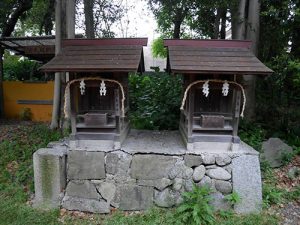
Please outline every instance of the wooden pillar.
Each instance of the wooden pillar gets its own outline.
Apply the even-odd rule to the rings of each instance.
[[[3,65],[3,60],[4,50],[0,45],[0,118],[4,118],[4,102],[3,85],[4,76]]]
[[[240,114],[241,100],[241,92],[240,90],[236,90],[235,97],[235,106],[234,110],[233,127],[233,135],[234,137],[238,136],[238,127]]]
[[[61,87],[61,73],[56,72],[55,74],[54,91],[53,104],[52,115],[52,119],[50,127],[53,129],[58,128],[59,122],[60,107],[61,93],[60,91]],[[55,36],[55,55],[57,55],[61,50],[61,43],[62,35],[61,31],[62,17],[62,0],[56,0],[55,13],[55,21],[56,25]]]

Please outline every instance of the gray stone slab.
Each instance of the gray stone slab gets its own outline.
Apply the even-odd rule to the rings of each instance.
[[[218,180],[213,181],[215,182],[215,186],[216,190],[217,190],[223,194],[226,194],[224,195],[232,193],[232,186],[231,182],[228,181]]]
[[[111,202],[113,199],[116,193],[116,185],[114,183],[110,182],[102,182],[97,185],[97,189],[100,193],[102,197],[106,200],[108,201],[106,202]]]
[[[63,196],[63,191],[66,186],[66,156],[67,152],[65,148],[44,148],[40,149],[33,154],[34,179],[35,189],[34,207],[51,208],[56,208],[60,206],[60,203]]]
[[[166,177],[167,179],[169,170],[173,167],[176,161],[176,158],[171,156],[156,155],[152,154],[150,155],[146,155],[136,154],[138,155],[134,155],[132,160],[130,174],[132,178],[140,179],[145,180],[160,179]]]
[[[220,167],[218,167],[214,169],[210,169],[206,171],[207,176],[209,176],[211,178],[221,180],[227,180],[231,179],[231,174],[227,171],[224,169]]]
[[[157,131],[135,130],[131,130],[131,131],[127,138],[124,142],[122,146],[122,150],[132,154],[141,153],[155,153],[169,155],[182,155],[186,153],[186,149],[182,141],[179,131]]]
[[[91,181],[87,180],[71,180],[67,185],[66,191],[66,195],[76,197],[83,198],[96,199],[100,199],[101,197],[98,193],[95,186]]]
[[[74,197],[69,196],[65,196],[62,203],[62,207],[67,209],[70,210],[75,210],[87,212],[98,213],[110,213],[110,206],[106,201],[102,200],[89,199]]]
[[[162,190],[169,186],[173,184],[173,181],[167,178],[161,178],[163,179],[149,180],[137,180],[137,184],[141,186],[148,186],[157,188],[158,190]]]
[[[177,199],[178,199],[180,195],[179,193],[172,190],[168,188],[166,188],[166,189],[160,192],[161,191],[155,191],[155,195],[154,200],[155,204],[160,207],[167,208],[171,207],[176,205]]]
[[[263,154],[261,155],[262,159],[267,160],[265,161],[269,162],[270,166],[274,168],[279,167],[283,165],[282,160],[283,155],[292,153],[293,149],[281,140],[282,139],[276,138],[271,138],[264,142],[263,141],[262,148]]]
[[[260,213],[262,206],[262,188],[260,166],[258,156],[252,155],[245,155],[232,159],[232,173],[233,191],[237,192],[241,199],[240,203],[236,204],[234,209],[238,213],[244,214],[253,213]]]
[[[105,162],[106,168],[106,173],[111,174],[115,174],[126,175],[129,169],[132,158],[133,157],[129,154],[121,151],[115,151],[106,154]]]
[[[193,155],[187,154],[189,155],[185,155],[184,158],[185,165],[189,167],[195,167],[201,165],[203,162],[203,160],[201,156],[197,155]]]
[[[153,197],[154,191],[153,187],[149,187],[133,185],[120,185],[118,186],[117,187],[117,191],[115,196],[112,202],[111,203],[112,205],[126,211],[137,210],[142,210],[149,209],[153,204]]]
[[[99,152],[77,151],[69,151],[68,154],[68,164],[67,175],[69,179],[101,179],[105,178],[105,171],[104,154],[103,152]]]
[[[229,210],[231,209],[231,205],[230,204],[224,197],[224,195],[223,195],[219,192],[212,192],[214,193],[210,194],[211,198],[210,204],[213,206],[215,211],[222,210]]]

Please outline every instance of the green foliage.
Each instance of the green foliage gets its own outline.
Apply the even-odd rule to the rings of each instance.
[[[275,73],[263,80],[258,80],[257,85],[257,120],[261,123],[263,123],[268,132],[268,136],[279,137],[285,139],[293,145],[300,146],[300,128],[299,124],[300,112],[300,86],[298,81],[300,80],[300,61],[294,59],[286,54],[274,58],[268,65],[273,69]]]
[[[225,199],[233,206],[241,201],[241,199],[237,192],[234,191],[234,192],[230,194],[225,196]]]
[[[4,69],[4,80],[21,80],[19,81],[26,80],[42,80],[44,75],[40,72],[39,73],[38,69],[41,65],[37,62],[26,59],[22,60],[20,56],[10,55],[10,53],[9,52],[5,52],[4,57],[4,61],[3,65]]]
[[[152,52],[152,55],[156,58],[166,58],[167,56],[167,49],[164,47],[163,38],[158,38],[154,40],[153,40],[151,48]]]
[[[180,76],[171,76],[165,73],[157,73],[152,75],[138,75],[134,74],[130,76],[129,80],[130,90],[130,104],[131,114],[130,112],[132,126],[138,129],[163,130],[178,129],[179,117],[182,87],[182,81]]]
[[[281,153],[281,161],[283,165],[285,165],[289,164],[292,160],[294,158],[295,154],[294,152],[285,152]]]
[[[283,191],[276,187],[275,185],[266,183],[263,186],[263,200],[264,206],[269,207],[270,205],[277,204],[281,203],[283,199]]]
[[[179,221],[184,224],[196,224],[194,225],[203,224],[203,225],[210,224],[214,224],[215,220],[215,217],[213,213],[213,208],[209,203],[210,199],[211,201],[210,195],[211,191],[209,187],[205,186],[201,187],[194,185],[192,192],[187,192],[183,193],[183,202],[177,209],[176,216]]]
[[[258,124],[252,123],[254,122],[249,122],[245,120],[242,120],[240,124],[239,135],[240,137],[243,141],[251,146],[258,151],[261,151],[261,145],[264,140],[266,137],[266,131]]]

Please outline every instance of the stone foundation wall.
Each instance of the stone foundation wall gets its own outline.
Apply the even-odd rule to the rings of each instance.
[[[176,206],[182,202],[182,192],[191,191],[194,184],[198,186],[208,185],[213,191],[211,204],[217,209],[230,209],[230,204],[223,198],[235,190],[243,200],[235,207],[235,211],[241,213],[249,213],[261,211],[261,180],[258,156],[257,152],[244,150],[250,146],[243,145],[238,152],[211,153],[205,152],[192,154],[187,151],[182,151],[172,154],[172,151],[153,152],[133,151],[124,150],[98,151],[91,149],[68,149],[66,160],[67,164],[65,173],[67,185],[60,195],[64,195],[60,206],[69,210],[75,210],[99,213],[109,213],[112,208],[128,211],[146,210],[154,206],[166,208]],[[41,183],[35,183],[36,187],[44,185]],[[56,146],[51,146],[54,152]]]

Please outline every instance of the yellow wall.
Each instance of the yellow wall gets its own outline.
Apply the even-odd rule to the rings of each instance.
[[[19,115],[23,108],[30,108],[33,115],[31,120],[38,121],[51,121],[52,105],[23,104],[18,104],[17,100],[53,100],[53,94],[54,82],[51,81],[46,83],[24,83],[20,81],[6,81],[3,83],[4,103],[4,109],[6,118],[12,118],[16,119],[19,118]]]

